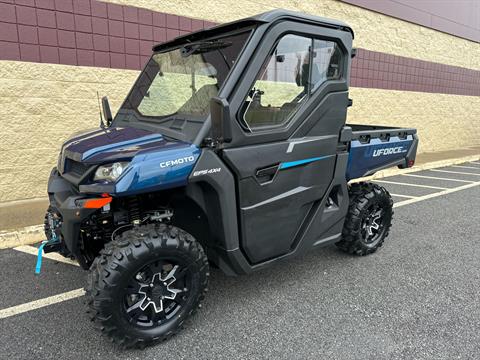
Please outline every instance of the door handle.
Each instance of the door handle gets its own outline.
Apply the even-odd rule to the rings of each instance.
[[[257,170],[255,175],[257,180],[262,184],[272,181],[276,174],[278,170],[279,166],[279,164],[275,164],[264,168],[258,169]]]

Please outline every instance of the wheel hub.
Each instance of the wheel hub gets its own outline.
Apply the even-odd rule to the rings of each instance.
[[[182,290],[173,288],[173,283],[175,283],[176,279],[174,275],[178,268],[176,265],[167,275],[162,278],[161,273],[154,274],[149,284],[145,284],[140,287],[138,294],[144,297],[140,301],[140,308],[143,312],[151,305],[156,314],[164,311],[164,299],[174,300],[177,295]]]
[[[372,242],[376,239],[376,237],[380,231],[381,225],[382,210],[377,208],[371,211],[364,219],[362,227],[364,231],[365,240],[367,243]]]
[[[380,226],[380,224],[376,221],[380,219],[380,214],[371,214],[367,220],[367,224],[366,228],[369,236],[373,236],[374,234],[373,230],[378,230]]]

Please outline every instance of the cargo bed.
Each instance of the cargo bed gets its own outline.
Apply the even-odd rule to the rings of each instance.
[[[382,126],[377,126],[350,124],[346,126],[346,132],[350,138],[349,151],[349,158],[347,170],[347,180],[371,175],[378,171],[389,167],[396,166],[404,168],[413,166],[415,159],[418,140],[416,133],[416,129],[410,128],[401,128]]]

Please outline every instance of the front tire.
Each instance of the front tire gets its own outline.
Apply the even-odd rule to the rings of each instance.
[[[343,251],[353,254],[363,256],[373,253],[379,249],[383,244],[386,237],[388,236],[393,214],[393,201],[390,195],[386,189],[376,184],[362,182],[353,184],[349,188],[350,203],[344,226],[342,233],[342,240],[335,244]]]
[[[141,347],[168,339],[182,328],[184,321],[192,315],[200,305],[207,289],[209,271],[207,258],[201,245],[188,233],[178,228],[161,224],[148,224],[125,232],[107,245],[91,266],[86,288],[87,311],[100,330],[114,342],[127,348]]]

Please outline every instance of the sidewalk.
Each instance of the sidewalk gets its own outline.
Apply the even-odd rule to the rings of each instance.
[[[446,162],[454,160],[452,159],[467,157],[471,156],[479,158],[480,156],[480,145],[463,149],[444,151],[435,152],[429,153],[424,153],[417,155],[416,162],[415,166],[421,166],[429,163],[436,162],[446,161]]]
[[[44,236],[43,231],[43,224],[45,211],[48,206],[48,200],[46,199],[23,200],[5,204],[0,204],[0,248],[4,248],[34,243],[43,240]],[[356,182],[364,180],[376,179],[401,173],[413,172],[433,168],[458,164],[469,161],[476,161],[480,160],[480,145],[462,149],[429,153],[424,153],[417,155],[415,167],[404,169],[392,168],[381,171],[370,177],[355,180]]]

